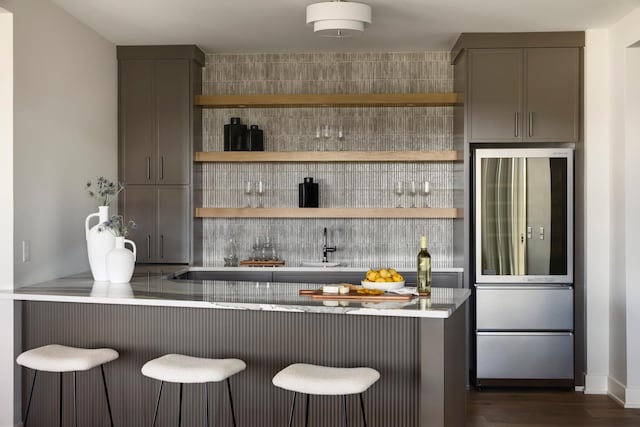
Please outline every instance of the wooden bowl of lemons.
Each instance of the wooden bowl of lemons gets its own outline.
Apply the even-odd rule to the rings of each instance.
[[[368,270],[366,274],[365,279],[361,281],[361,285],[365,288],[369,289],[392,290],[398,289],[404,287],[405,281],[402,275],[392,268],[385,268],[377,270]]]

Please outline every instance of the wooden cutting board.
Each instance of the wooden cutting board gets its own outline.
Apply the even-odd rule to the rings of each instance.
[[[347,300],[370,301],[408,301],[412,299],[414,295],[402,295],[387,293],[379,295],[373,295],[359,294],[355,291],[350,291],[349,294],[324,294],[321,289],[317,290],[300,290],[298,295],[304,296],[308,296],[314,299],[323,300]]]
[[[282,260],[267,260],[263,261],[245,260],[241,260],[239,264],[241,265],[239,266],[258,267],[273,267],[284,266],[286,261]]]

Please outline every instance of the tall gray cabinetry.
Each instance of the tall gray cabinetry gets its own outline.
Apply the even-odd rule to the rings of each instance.
[[[200,225],[194,221],[192,212],[198,173],[193,164],[193,152],[201,150],[201,111],[194,107],[194,97],[201,92],[201,68],[204,63],[204,54],[195,46],[121,46],[117,49],[119,65],[119,180],[126,186],[120,201],[120,210],[127,220],[134,219],[139,227],[130,235],[138,249],[138,263],[198,263],[201,252],[194,237]]]
[[[474,334],[481,329],[477,325],[477,303],[482,295],[475,291],[475,225],[479,219],[474,217],[476,207],[473,193],[474,175],[472,160],[477,149],[528,148],[570,148],[574,150],[574,213],[573,300],[573,369],[575,386],[584,384],[584,242],[583,226],[584,186],[584,163],[582,91],[584,32],[543,33],[463,33],[452,49],[455,91],[464,93],[464,106],[454,106],[454,147],[465,152],[464,169],[464,207],[465,215],[462,226],[454,223],[454,235],[463,236],[465,259],[465,284],[474,290],[470,331]],[[471,380],[475,382],[479,346],[475,336],[471,343]],[[495,382],[503,385],[536,384],[536,379],[527,377],[523,368],[522,377]],[[515,367],[519,362],[514,356],[510,361]],[[548,385],[545,381],[537,381],[537,384]]]

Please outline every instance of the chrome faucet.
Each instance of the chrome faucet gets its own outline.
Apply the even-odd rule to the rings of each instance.
[[[323,251],[323,257],[322,262],[327,264],[328,260],[327,255],[329,252],[334,252],[337,250],[336,246],[330,246],[332,247],[327,246],[327,229],[325,226],[323,234],[324,238]]]

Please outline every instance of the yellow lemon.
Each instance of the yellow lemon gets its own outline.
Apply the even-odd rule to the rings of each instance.
[[[389,272],[392,276],[397,274],[397,270],[392,268],[387,270],[389,271]]]
[[[391,277],[391,275],[389,271],[385,269],[380,269],[378,273],[379,273],[380,277],[385,278],[385,279]]]
[[[387,281],[383,278],[378,278],[373,281],[377,282],[385,282]]]
[[[404,280],[402,276],[403,275],[401,275],[397,273],[393,275],[392,278],[394,282],[400,282]]]

